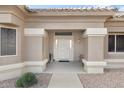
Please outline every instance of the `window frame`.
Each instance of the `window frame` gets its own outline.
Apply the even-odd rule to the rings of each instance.
[[[0,25],[0,32],[2,27],[3,28],[14,29],[15,29],[16,33],[16,54],[14,55],[4,55],[2,56],[0,52],[0,57],[13,57],[18,56],[18,32],[16,27],[5,26],[1,25],[3,26]],[[0,42],[1,42],[1,41],[0,40]],[[1,45],[1,44],[0,43],[0,45]]]
[[[110,52],[108,51],[109,54],[124,54],[124,52],[118,52],[116,51],[117,50],[117,35],[123,35],[124,36],[124,33],[109,33],[109,35],[108,35],[109,38],[109,35],[114,35],[115,38],[114,39],[115,39],[114,52]],[[108,40],[108,43],[109,43],[109,40]],[[108,39],[110,39],[108,38]],[[108,46],[109,47],[109,46]]]

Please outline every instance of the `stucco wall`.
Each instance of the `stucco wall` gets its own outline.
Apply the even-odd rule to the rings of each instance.
[[[54,31],[54,30],[58,31],[57,30],[61,31],[66,30],[64,31],[73,30],[74,33],[72,34],[75,36],[74,43],[75,41],[74,46],[74,58],[75,60],[79,60],[79,56],[82,55],[87,57],[87,52],[84,50],[83,50],[85,45],[86,49],[87,47],[87,42],[86,42],[84,43],[83,39],[80,40],[80,44],[78,44],[78,38],[79,38],[81,34],[80,33],[76,33],[78,29],[79,30],[83,30],[87,28],[93,28],[91,27],[95,28],[99,27],[100,28],[104,27],[104,23],[105,19],[103,16],[99,17],[90,17],[82,16],[84,17],[78,16],[56,16],[58,17],[52,16],[41,16],[43,17],[39,16],[35,17],[34,16],[32,17],[30,16],[26,18],[26,20],[25,27],[28,28],[44,28],[44,29],[49,31],[50,32],[50,30]],[[50,37],[49,42],[50,46],[49,51],[51,53],[53,53],[53,33],[54,35],[53,31],[52,33],[49,33],[49,39]],[[86,43],[86,47],[85,44]],[[84,53],[86,52],[86,54]]]
[[[4,25],[1,26],[7,27],[11,27],[14,28],[12,27],[17,28],[17,35],[18,35],[17,38],[17,52],[16,50],[17,54],[18,55],[12,56],[6,56],[2,57],[1,55],[0,60],[0,65],[13,64],[23,62],[23,47],[24,49],[23,45],[23,41],[24,37],[23,33],[24,29],[24,25],[23,27],[24,23],[21,21],[20,20],[20,25],[17,27],[18,26]]]
[[[43,40],[42,37],[32,36],[25,36],[24,40],[25,38],[24,45],[24,50],[25,52],[24,57],[24,61],[41,61],[43,57],[42,54],[42,50],[43,46],[42,48],[43,43],[42,45]]]
[[[51,30],[47,31],[48,33],[49,34],[43,37],[27,36],[25,37],[24,46],[25,44],[24,48],[25,46],[24,52],[25,50],[25,61],[39,61],[47,58],[48,60],[49,54],[50,53],[54,54],[53,53],[53,49],[54,37],[54,32],[55,32],[58,30],[54,31],[49,31]],[[82,56],[84,52],[83,51],[83,38],[81,37],[82,33],[81,31],[72,31],[72,33],[74,37],[74,59],[75,61],[79,61],[79,57],[82,53]],[[67,31],[69,30],[64,30]],[[80,42],[79,40],[80,38]]]
[[[49,37],[47,31],[46,34],[43,38],[42,36],[43,40],[43,44],[42,42],[43,45],[42,48],[43,46],[42,51],[42,55],[43,59],[49,59]]]
[[[89,36],[88,39],[88,61],[103,61],[104,59],[104,36]]]
[[[24,13],[16,6],[0,6],[0,26],[12,27],[17,28],[18,36],[18,48],[17,52],[18,54],[17,56],[1,57],[0,58],[0,65],[12,64],[22,62],[26,60],[30,60],[30,58],[31,56],[26,58],[25,53],[26,55],[26,49],[29,50],[30,50],[30,45],[32,45],[34,43],[34,46],[36,42],[31,43],[31,41],[28,42],[29,44],[29,49],[27,48],[25,48],[25,44],[24,41],[28,41],[29,39],[29,38],[33,41],[35,41],[35,40],[40,43],[41,42],[40,39],[35,39],[29,37],[28,38],[24,38],[24,27],[27,28],[43,28],[49,30],[58,30],[56,29],[62,30],[66,30],[64,29],[71,30],[75,30],[74,32],[75,37],[74,41],[75,41],[74,58],[76,60],[78,60],[80,54],[83,54],[86,59],[88,59],[88,51],[90,51],[86,48],[88,48],[88,39],[81,39],[81,43],[79,44],[78,44],[77,40],[80,34],[75,32],[77,31],[76,30],[82,30],[88,28],[99,28],[106,27],[108,28],[108,32],[124,32],[124,22],[121,20],[117,21],[107,20],[106,18],[108,17],[104,16],[64,16],[57,16],[59,17],[53,16],[31,16],[33,17],[29,16],[25,17]],[[43,38],[43,40],[44,46],[42,47],[43,53],[42,57],[44,58],[48,57],[48,51],[52,52],[53,46],[52,48],[52,43],[51,43],[53,39],[48,39],[51,41],[46,41],[49,40],[47,39],[52,37],[52,35],[49,35],[48,38]],[[104,48],[104,58],[110,58],[115,59],[119,58],[120,59],[124,58],[124,54],[123,53],[119,54],[121,53],[112,54],[108,53],[108,40],[107,35],[104,42],[105,43]],[[39,57],[39,54],[37,60],[40,60],[41,58],[41,54]],[[34,55],[31,59],[31,60],[35,60]],[[50,46],[50,48],[49,49],[45,46]],[[105,20],[105,18],[106,19],[106,23]],[[50,43],[45,43],[48,42]],[[93,52],[95,51],[94,49]]]
[[[54,16],[45,16],[47,17],[43,16],[38,16],[34,17],[28,16],[30,17],[27,17],[25,21],[26,21],[26,27],[30,27],[34,28],[39,27],[47,29],[84,29],[90,27],[104,27],[104,17],[90,17],[82,16],[84,17],[78,16],[56,16],[58,17]]]
[[[83,44],[84,48],[83,51],[84,49],[83,53],[84,59],[88,60],[88,38],[83,38]]]
[[[24,33],[23,35],[24,31],[24,20],[22,18],[23,18],[23,14],[20,14],[23,12],[19,12],[21,11],[15,8],[17,7],[13,6],[0,6],[0,26],[15,28],[17,28],[17,36],[18,34],[17,39],[17,43],[18,41],[17,46],[17,55],[15,56],[8,56],[0,57],[0,65],[5,65],[18,63],[23,62],[23,48],[25,47],[23,47]],[[7,18],[4,18],[3,14],[8,14],[10,15],[5,17]],[[20,18],[19,16],[16,16],[19,15],[22,17]],[[17,15],[15,15],[13,14],[16,13]]]
[[[108,30],[108,34],[111,33],[124,33],[124,22],[122,21],[114,21],[112,22],[106,22],[105,24],[105,28],[106,26]],[[105,54],[105,59],[123,59],[124,57],[124,53],[109,53],[108,50],[108,36],[106,36],[105,39],[105,43],[104,50],[105,48],[105,53],[104,56]]]
[[[84,48],[82,47],[84,47],[83,42],[83,38],[81,37],[82,33],[81,31],[76,31],[78,30],[73,31],[69,30],[69,31],[70,33],[71,31],[74,38],[74,61],[79,61],[79,57],[81,54],[82,56],[84,52],[83,51]],[[53,49],[54,37],[54,33],[58,31],[56,30],[57,31],[49,31],[51,30],[48,31],[49,35],[49,52],[53,54]],[[64,31],[68,31],[68,30],[64,30]],[[62,30],[57,30],[59,31],[60,31]],[[80,42],[79,40],[80,38]]]
[[[27,27],[35,28],[39,28],[39,27],[47,29],[76,29],[74,30],[79,29],[84,29],[88,27],[92,27],[90,28],[95,27],[104,27],[104,23],[77,23],[79,22],[75,23],[76,22],[72,23],[73,22],[67,23],[58,23],[60,22],[56,23],[58,22],[53,23],[55,22],[51,23],[41,23],[33,22],[29,22],[31,23],[26,23],[26,27],[29,28]]]
[[[88,37],[84,37],[83,42],[83,43],[84,48],[83,46],[84,50],[83,48],[84,52],[83,50],[84,54],[84,59],[88,60],[89,61],[103,61],[104,59],[104,48],[105,50],[104,45],[104,36],[86,36]]]
[[[0,13],[3,14],[1,13],[6,14],[12,14],[18,17],[20,17],[18,18],[24,20],[24,14],[17,6],[13,5],[1,5],[0,8]]]
[[[80,59],[80,55],[84,55],[84,51],[83,53],[84,49],[84,45],[83,42],[82,33],[80,32],[73,32],[74,38],[74,59],[75,61],[79,61]]]

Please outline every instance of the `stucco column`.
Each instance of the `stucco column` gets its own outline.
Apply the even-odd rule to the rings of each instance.
[[[25,69],[27,69],[24,71],[28,71],[29,73],[29,71],[33,72],[40,73],[46,68],[46,65],[48,61],[47,59],[44,59],[44,46],[45,48],[44,43],[44,38],[46,35],[46,33],[44,29],[40,28],[25,28],[24,34],[25,36],[25,62],[23,62],[27,65]]]
[[[106,62],[104,62],[104,38],[106,34],[107,36],[107,29],[105,28],[87,28],[83,36],[85,40],[85,55],[83,60],[82,60],[84,64],[84,67],[87,73],[103,73],[104,71],[104,67],[106,66]]]

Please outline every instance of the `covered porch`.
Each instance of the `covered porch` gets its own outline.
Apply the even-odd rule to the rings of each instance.
[[[104,60],[104,38],[107,34],[107,29],[105,28],[90,28],[77,30],[77,29],[55,29],[44,29],[36,28],[32,30],[27,28],[27,30],[25,30],[26,42],[28,43],[27,46],[27,50],[31,52],[28,54],[26,58],[34,58],[31,60],[37,60],[37,61],[41,60],[44,62],[42,68],[41,69],[42,71],[55,72],[60,70],[61,73],[61,71],[66,72],[75,72],[77,69],[77,72],[96,73],[103,73],[104,71],[104,67],[106,66],[106,62]],[[72,32],[72,36],[74,36],[74,37],[71,42],[66,43],[62,42],[60,43],[60,49],[56,49],[55,51],[56,45],[55,47],[56,41],[55,36],[55,32]],[[29,42],[31,42],[31,46],[33,44],[34,47],[30,48],[29,46],[30,46]],[[62,61],[70,61],[68,62],[57,62],[61,60]],[[67,51],[69,50],[70,46],[72,47],[71,51]],[[33,31],[33,30],[37,30],[37,33]],[[37,59],[35,58],[38,57],[39,55],[39,58],[40,59]],[[46,59],[49,61],[45,61],[45,62],[42,60],[46,60]],[[62,34],[61,38],[62,37],[65,39]],[[33,53],[34,55],[35,56],[30,55]],[[62,43],[64,44],[62,45],[61,43]],[[37,50],[37,51],[34,50],[38,49]],[[38,55],[38,52],[40,54]],[[49,66],[47,65],[48,63],[49,65]],[[84,66],[81,65],[84,64]],[[66,46],[68,46],[69,44],[69,47]],[[33,50],[31,49],[34,48]],[[51,54],[52,56],[49,55]],[[57,56],[60,55],[59,57]],[[68,57],[65,56],[67,55]],[[67,59],[62,59],[65,58]],[[35,40],[36,38],[36,42]],[[38,43],[37,41],[38,39]],[[71,43],[72,45],[70,45]],[[67,47],[68,49],[66,49]],[[81,70],[82,68],[82,72]],[[58,53],[59,52],[61,53]],[[69,69],[66,69],[67,68]]]

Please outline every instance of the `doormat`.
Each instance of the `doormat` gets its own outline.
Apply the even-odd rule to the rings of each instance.
[[[69,62],[69,60],[59,60],[59,62]]]

